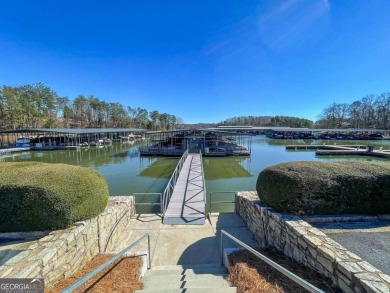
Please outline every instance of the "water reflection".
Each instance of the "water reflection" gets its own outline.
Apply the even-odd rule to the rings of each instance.
[[[250,173],[250,158],[246,157],[225,157],[223,158],[219,157],[215,158],[209,157],[203,157],[203,165],[205,177],[206,180],[223,179],[254,176]],[[143,176],[159,178],[170,178],[178,162],[179,158],[166,158],[160,157],[151,159],[143,157],[141,160],[147,159],[152,160],[148,167],[144,168],[139,176]]]
[[[224,179],[233,178],[247,177],[254,176],[250,172],[250,158],[246,157],[229,157],[221,158],[217,157],[215,158],[203,157],[203,165],[205,177],[206,180]]]
[[[106,165],[113,164],[119,164],[125,161],[127,157],[129,157],[132,152],[137,158],[139,154],[137,147],[129,149],[129,145],[121,144],[117,143],[110,146],[83,148],[79,150],[38,151],[32,151],[28,152],[16,153],[11,157],[2,159],[5,161],[36,161],[48,163],[60,163],[96,168]]]
[[[141,171],[140,176],[143,176],[159,178],[170,178],[179,160],[179,158],[163,158],[161,157],[156,160],[146,168]],[[145,158],[141,158],[141,160],[143,159],[147,159]]]
[[[123,143],[114,143],[108,146],[84,148],[77,150],[47,151],[35,151],[16,153],[8,157],[1,157],[1,161],[8,162],[34,161],[48,163],[61,163],[86,167],[97,170],[104,175],[108,183],[111,195],[128,195],[134,192],[144,192],[144,190],[153,190],[153,188],[164,188],[150,181],[136,180],[142,169],[148,167],[148,162],[140,162],[138,146],[143,143],[139,141],[133,144]]]

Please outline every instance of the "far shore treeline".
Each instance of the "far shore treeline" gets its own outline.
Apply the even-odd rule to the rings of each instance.
[[[168,113],[161,113],[157,110],[149,111],[141,107],[134,108],[115,102],[106,102],[93,95],[86,96],[79,95],[73,99],[58,96],[56,92],[42,83],[11,86],[4,85],[0,87],[0,130],[11,130],[29,128],[140,128],[152,130],[170,130],[176,128],[184,128],[197,126],[208,127],[219,125],[241,125],[282,127],[333,128],[369,128],[390,129],[390,93],[383,93],[379,95],[368,95],[350,104],[344,103],[333,103],[324,109],[315,123],[308,119],[286,116],[242,116],[229,118],[219,123],[185,124],[182,118]]]
[[[0,89],[0,129],[5,130],[9,130],[29,128],[146,128],[152,130],[166,130],[175,128],[179,123],[183,123],[182,119],[174,115],[166,113],[161,113],[157,110],[151,111],[138,107],[134,108],[115,102],[105,102],[92,95],[88,96],[80,95],[72,100],[67,97],[60,97],[49,87],[41,83],[29,84],[14,87],[3,85]]]
[[[317,121],[315,126],[318,128],[344,128],[348,127],[353,128],[367,128],[390,129],[390,92],[389,92],[378,95],[368,95],[350,104],[344,103],[333,103],[324,109],[319,116],[319,120]]]
[[[383,93],[379,95],[368,95],[350,104],[344,103],[341,104],[333,103],[324,109],[318,117],[320,119],[314,123],[310,120],[301,118],[284,116],[244,116],[229,118],[219,124],[224,125],[242,125],[284,127],[331,128],[331,129],[342,128],[367,128],[390,129],[390,93]]]
[[[262,127],[262,126],[279,127],[301,127],[312,128],[314,124],[313,121],[307,119],[295,117],[283,116],[241,116],[237,117],[229,118],[219,124],[227,126],[232,125],[248,125]]]

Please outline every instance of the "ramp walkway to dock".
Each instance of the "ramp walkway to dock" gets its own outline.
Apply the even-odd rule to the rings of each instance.
[[[203,225],[205,222],[205,216],[206,194],[203,170],[202,159],[201,154],[188,154],[181,169],[168,204],[167,208],[164,214],[163,223],[166,224],[180,224]]]

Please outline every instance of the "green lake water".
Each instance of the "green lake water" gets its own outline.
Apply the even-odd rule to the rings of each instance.
[[[150,157],[139,157],[138,148],[143,142],[137,142],[133,144],[115,143],[111,146],[105,146],[101,148],[89,148],[78,151],[73,150],[61,151],[34,151],[18,153],[8,157],[1,157],[0,161],[37,161],[49,163],[61,163],[87,167],[98,171],[104,175],[107,180],[111,195],[130,195],[134,193],[158,193],[163,191],[178,161],[178,158]],[[371,157],[349,156],[316,156],[314,150],[302,151],[286,151],[285,146],[289,144],[346,144],[350,145],[367,144],[374,145],[374,149],[390,149],[390,141],[386,140],[380,141],[364,141],[288,140],[272,140],[262,136],[252,137],[251,148],[251,157],[204,157],[203,162],[207,194],[213,193],[213,201],[226,201],[233,198],[233,194],[215,192],[234,191],[254,191],[256,187],[256,181],[259,174],[266,167],[283,162],[316,160],[317,161],[344,160],[386,161],[390,163],[390,159],[384,159]],[[217,204],[212,207],[219,210],[230,209],[232,205],[224,204]]]

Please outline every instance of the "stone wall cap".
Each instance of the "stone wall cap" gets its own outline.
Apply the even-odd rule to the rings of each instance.
[[[341,222],[370,221],[375,221],[379,220],[379,217],[386,217],[386,215],[382,215],[378,216],[377,215],[357,214],[336,214],[334,215],[310,215],[302,216],[302,219],[310,223],[328,223]],[[390,214],[389,217],[390,219]]]

